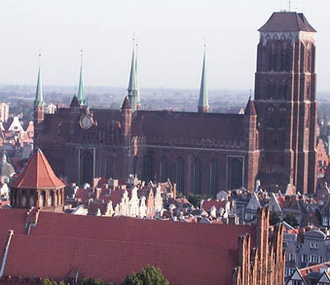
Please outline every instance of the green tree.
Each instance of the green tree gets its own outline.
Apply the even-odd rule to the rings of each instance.
[[[192,193],[190,194],[188,199],[190,203],[196,207],[200,207],[201,200],[206,200],[212,197],[209,196],[204,194],[194,194]]]
[[[298,222],[298,221],[294,215],[295,214],[289,213],[285,215],[284,221],[286,222],[292,226],[295,227],[299,225]]]
[[[160,269],[153,266],[149,266],[144,267],[140,273],[133,273],[129,276],[126,279],[122,284],[123,285],[169,285],[169,284],[168,280],[164,277]]]
[[[47,278],[45,278],[44,280],[43,278],[42,285],[57,285],[59,284],[55,281],[51,279]]]
[[[270,224],[273,225],[274,225],[280,222],[281,218],[280,220],[280,214],[277,212],[273,212],[275,211],[271,212],[270,217]]]
[[[104,282],[100,279],[86,278],[76,284],[81,285],[112,285],[112,283],[108,283]]]

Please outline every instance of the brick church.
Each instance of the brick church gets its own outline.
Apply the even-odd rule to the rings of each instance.
[[[138,76],[136,52],[133,48],[128,94],[119,110],[89,108],[85,98],[83,83],[83,71],[81,67],[78,92],[73,98],[69,108],[59,108],[55,114],[44,114],[44,107],[40,69],[34,106],[35,146],[41,148],[53,167],[57,175],[67,177],[71,182],[90,183],[94,177],[113,177],[125,180],[129,174],[134,174],[146,181],[150,180],[161,182],[168,178],[177,185],[178,190],[186,194],[190,192],[210,194],[214,195],[217,191],[244,187],[253,192],[257,178],[261,181],[262,186],[269,190],[283,189],[290,183],[299,193],[315,192],[316,127],[317,107],[315,95],[316,91],[315,58],[315,31],[303,14],[294,12],[275,12],[266,23],[259,29],[260,39],[257,50],[257,68],[255,76],[255,89],[254,100],[249,99],[244,114],[231,114],[209,113],[206,70],[206,59],[204,55],[199,101],[196,112],[176,112],[169,110],[152,111],[141,109]]]

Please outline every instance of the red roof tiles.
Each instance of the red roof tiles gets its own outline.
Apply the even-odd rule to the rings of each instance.
[[[11,275],[51,277],[61,279],[66,277],[72,268],[80,268],[80,278],[87,277],[99,277],[106,281],[121,283],[125,277],[133,271],[137,272],[147,264],[158,266],[172,285],[181,284],[197,285],[204,284],[232,284],[232,271],[238,264],[238,237],[246,233],[250,234],[252,246],[255,246],[256,234],[256,226],[215,225],[160,221],[141,220],[128,218],[112,218],[89,216],[79,216],[46,212],[40,212],[37,225],[31,228],[30,235],[26,235],[15,232],[11,245],[4,275]],[[4,211],[0,209],[0,222]]]
[[[43,189],[62,188],[66,185],[56,176],[54,172],[46,158],[40,149],[37,149],[33,154],[28,161],[26,166],[24,168],[23,172],[14,180],[10,183],[10,187],[16,188],[33,189]]]

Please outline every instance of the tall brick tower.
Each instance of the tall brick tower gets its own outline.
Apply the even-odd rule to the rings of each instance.
[[[257,64],[257,71],[255,77],[255,102],[258,118],[258,128],[260,135],[260,146],[261,153],[258,177],[263,185],[269,189],[284,189],[286,185],[290,183],[301,193],[311,193],[315,192],[316,126],[317,106],[315,96],[316,86],[315,63],[315,43],[314,39],[316,31],[308,22],[303,14],[294,12],[275,12],[263,27],[259,28],[260,36],[260,41],[258,45]]]

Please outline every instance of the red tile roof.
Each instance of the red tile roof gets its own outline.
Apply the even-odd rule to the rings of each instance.
[[[33,154],[28,161],[26,166],[24,168],[23,172],[14,180],[10,183],[10,187],[16,188],[33,189],[45,189],[62,188],[66,185],[56,176],[54,172],[46,158],[40,149],[37,149]]]
[[[213,199],[209,199],[204,201],[203,200],[202,209],[204,209],[206,211],[210,211],[213,206],[215,206],[215,207],[218,212],[220,208],[225,208],[227,201],[225,200],[220,201],[220,200]]]
[[[255,246],[256,234],[256,226],[217,225],[186,223],[166,221],[155,221],[126,218],[112,218],[89,216],[81,216],[44,212],[40,212],[36,227],[31,228],[30,235],[18,234],[21,232],[15,232],[11,245],[4,275],[37,276],[64,279],[72,268],[80,268],[80,278],[87,277],[99,277],[106,281],[121,283],[125,277],[133,271],[137,272],[147,264],[158,266],[172,285],[181,284],[197,285],[204,284],[232,284],[232,271],[238,264],[238,237],[246,233],[250,234],[252,246]],[[0,210],[0,222],[2,217],[4,210]],[[13,209],[8,211],[18,211]]]

